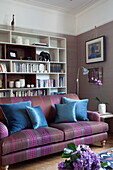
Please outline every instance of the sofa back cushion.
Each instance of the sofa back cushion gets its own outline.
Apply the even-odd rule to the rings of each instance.
[[[28,101],[24,102],[13,103],[7,104],[0,104],[0,108],[1,107],[4,114],[6,118],[8,126],[9,134],[11,134],[17,131],[21,130],[25,128],[31,128],[32,124],[31,126],[31,122],[27,114],[26,106],[30,106],[29,107],[31,106],[31,101]]]
[[[64,96],[68,98],[75,99],[77,99],[75,100],[79,99],[77,95],[75,94],[61,94],[59,95],[53,95],[39,96],[35,96],[19,97],[4,98],[0,98],[0,104],[13,103],[22,102],[30,100],[32,102],[32,106],[35,107],[35,106],[39,106],[41,107],[44,114],[46,118],[49,123],[54,121],[55,117],[55,111],[56,113],[55,104],[59,104],[62,103],[62,97]],[[0,110],[0,121],[5,122],[5,118],[3,116],[1,108]]]

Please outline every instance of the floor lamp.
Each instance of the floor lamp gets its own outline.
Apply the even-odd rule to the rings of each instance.
[[[76,89],[77,91],[76,92],[79,97],[79,77],[80,72],[81,68],[82,70],[83,75],[87,75],[89,72],[89,70],[82,66],[81,65],[78,69],[77,74],[76,85]]]

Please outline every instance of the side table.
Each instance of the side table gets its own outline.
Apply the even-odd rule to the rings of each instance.
[[[113,132],[113,114],[111,113],[106,112],[105,114],[100,114],[100,120],[104,122],[108,123],[109,127],[109,132]]]

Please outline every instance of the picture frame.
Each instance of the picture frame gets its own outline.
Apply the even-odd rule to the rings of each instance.
[[[97,67],[88,69],[89,70],[88,77],[89,83],[94,84],[98,83],[97,82],[97,80],[100,80],[103,84],[103,67]]]
[[[85,44],[86,52],[86,62],[87,64],[91,63],[102,62],[105,60],[105,36],[102,36],[88,41],[87,40]]]
[[[13,50],[8,50],[7,53],[7,57],[10,59],[17,59],[17,51]]]

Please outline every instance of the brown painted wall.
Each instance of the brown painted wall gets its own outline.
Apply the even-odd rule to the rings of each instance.
[[[113,112],[113,22],[111,22],[109,23],[99,27],[95,30],[95,29],[82,34],[78,36],[77,37],[77,55],[78,61],[77,66],[83,66],[87,68],[89,68],[101,66],[103,67],[103,85],[100,89],[100,91],[102,98],[104,101],[109,103],[109,105],[107,105],[107,111],[112,112]],[[101,36],[103,36],[104,35],[106,39],[106,46],[105,44],[106,49],[106,53],[105,58],[106,56],[106,61],[98,63],[90,64],[86,64],[85,61],[85,41]],[[97,110],[97,108],[98,102],[92,99],[95,98],[97,95],[99,98],[99,93],[97,85],[91,84],[88,83],[88,79],[87,76],[82,76],[84,75],[80,74],[80,98],[89,98],[90,101],[88,106],[90,110]]]

